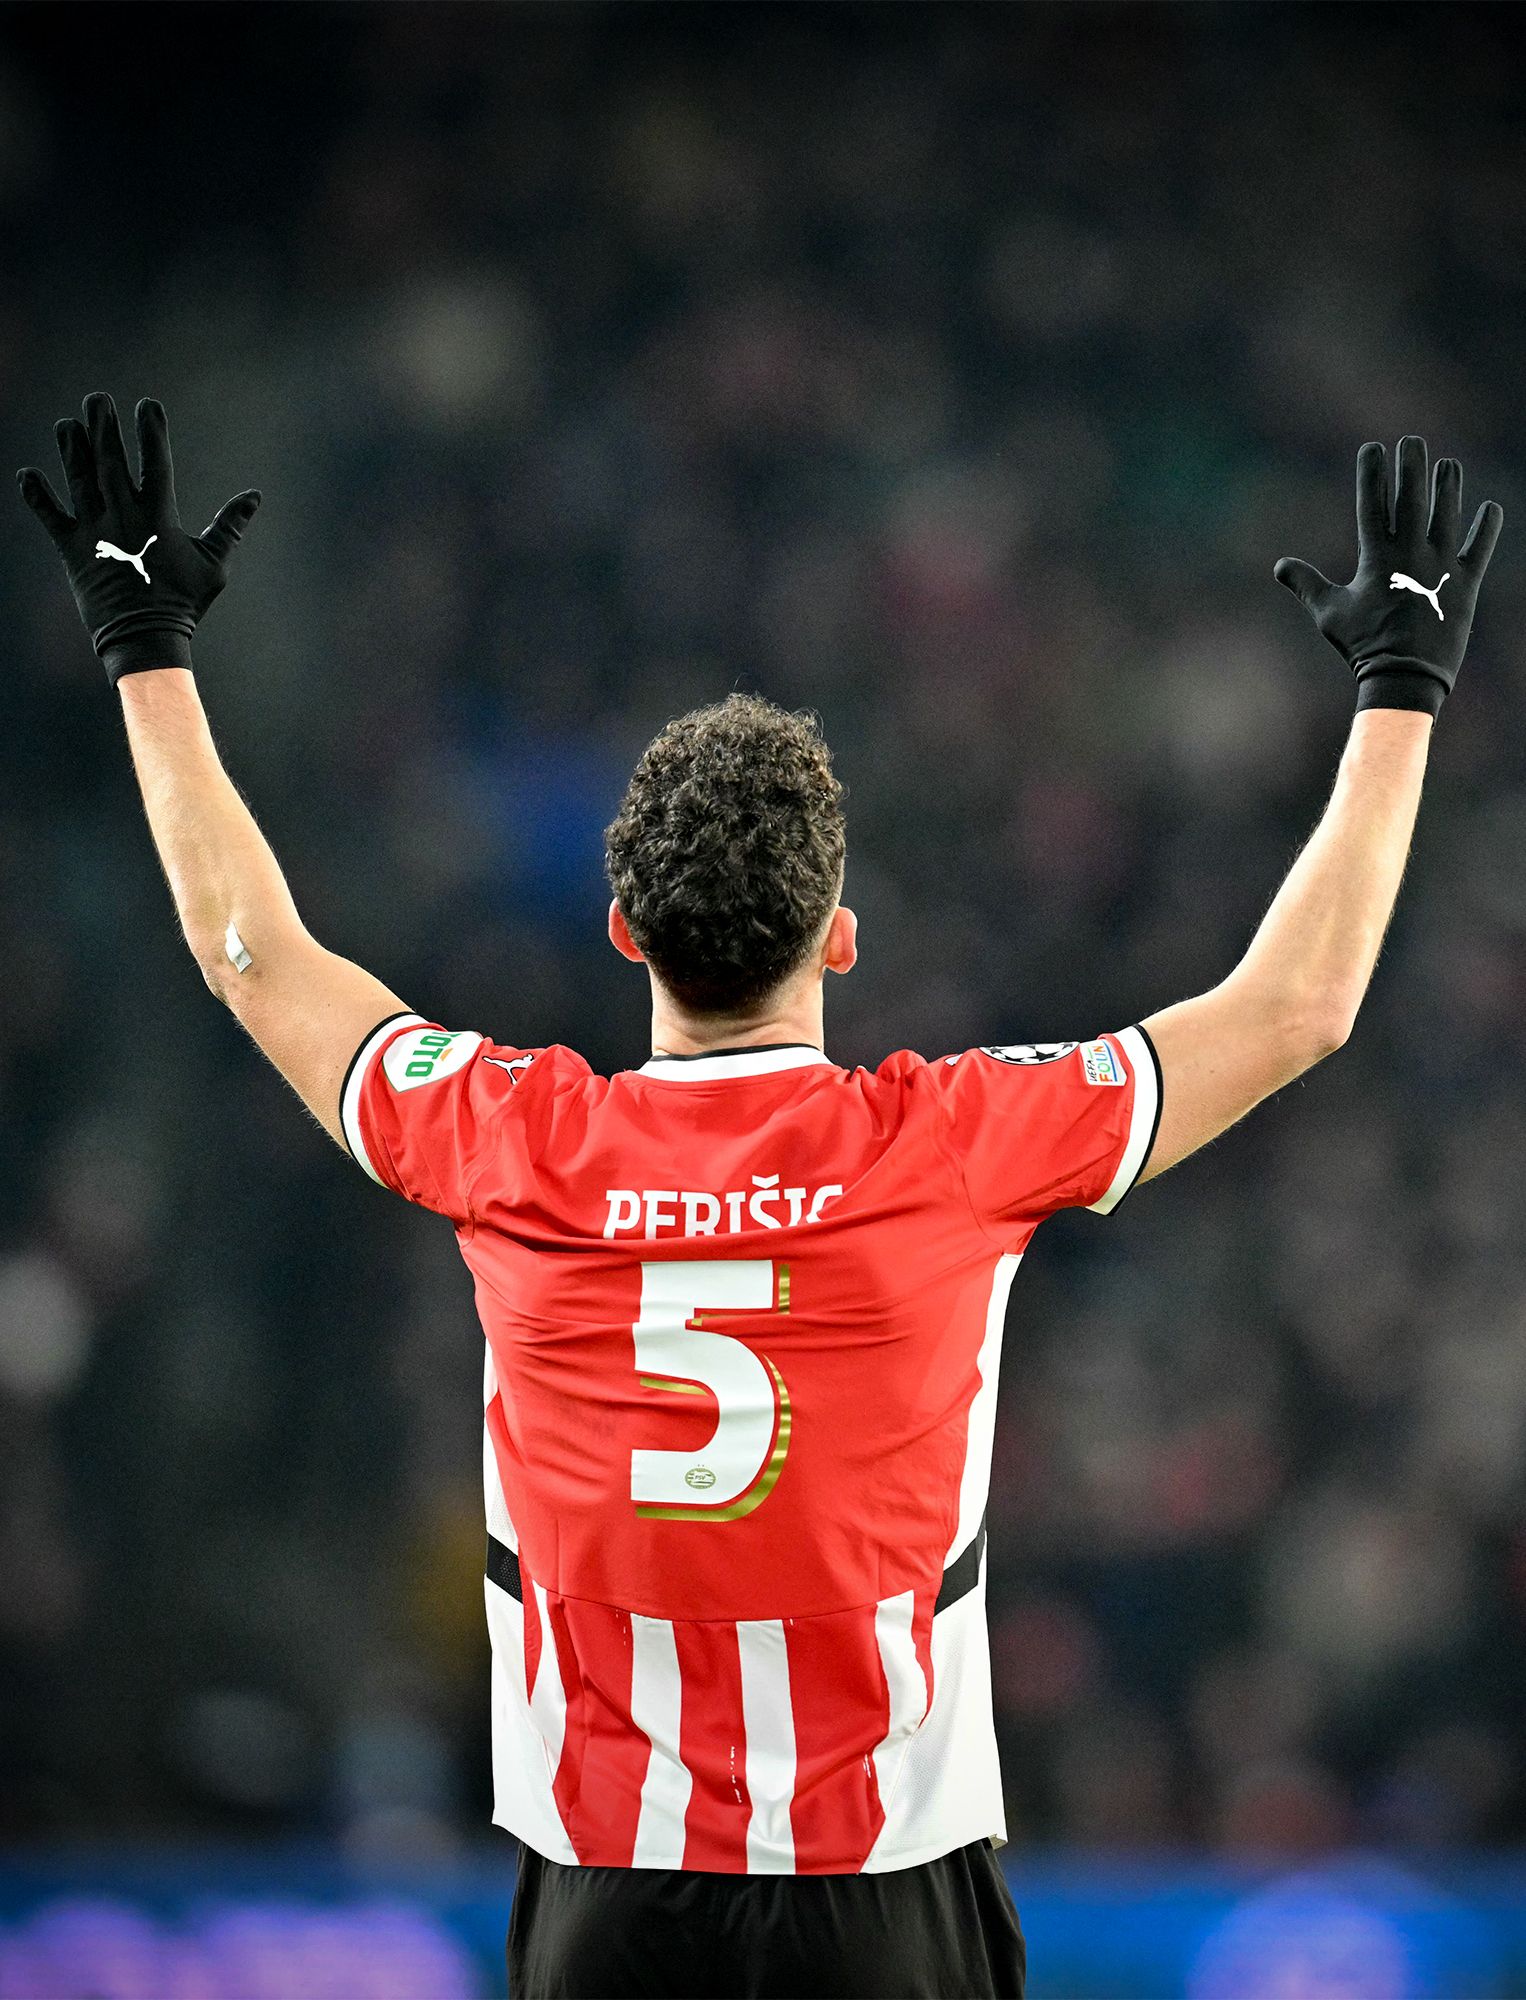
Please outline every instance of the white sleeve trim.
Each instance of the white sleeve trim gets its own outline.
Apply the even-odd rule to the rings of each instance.
[[[361,1131],[359,1113],[361,1094],[370,1068],[380,1048],[397,1033],[408,1028],[428,1025],[422,1017],[411,1013],[399,1013],[382,1022],[360,1047],[352,1061],[343,1086],[340,1107],[342,1131],[347,1145],[359,1165],[379,1185],[388,1186],[370,1158]]]
[[[1138,1027],[1130,1027],[1110,1037],[1123,1051],[1135,1084],[1130,1129],[1114,1178],[1103,1196],[1088,1206],[1093,1213],[1109,1214],[1129,1191],[1147,1161],[1157,1127],[1161,1099],[1161,1085],[1156,1054],[1148,1038]]]

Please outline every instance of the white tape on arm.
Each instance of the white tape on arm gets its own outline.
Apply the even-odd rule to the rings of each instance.
[[[225,947],[226,955],[240,974],[246,971],[252,963],[252,956],[244,945],[234,924],[230,921],[225,932]]]

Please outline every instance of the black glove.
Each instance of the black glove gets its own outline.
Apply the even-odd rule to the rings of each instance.
[[[1357,710],[1375,707],[1421,710],[1435,715],[1456,681],[1470,632],[1478,591],[1502,526],[1503,510],[1493,501],[1480,506],[1465,542],[1459,547],[1462,475],[1457,459],[1438,459],[1427,505],[1427,454],[1424,439],[1410,435],[1399,442],[1392,523],[1387,502],[1384,446],[1364,443],[1357,457],[1358,566],[1350,584],[1337,586],[1306,562],[1284,557],[1274,567],[1274,577],[1297,595],[1324,636],[1353,669],[1358,681]]]
[[[179,523],[165,413],[157,400],[140,400],[136,411],[140,484],[133,484],[115,406],[109,395],[95,393],[84,400],[86,423],[66,418],[54,428],[75,514],[66,514],[41,470],[30,466],[17,474],[21,495],[47,529],[64,562],[80,613],[113,686],[123,674],[157,668],[191,666],[190,639],[199,619],[224,586],[226,560],[259,505],[261,493],[247,490],[227,503],[199,538],[187,535]]]

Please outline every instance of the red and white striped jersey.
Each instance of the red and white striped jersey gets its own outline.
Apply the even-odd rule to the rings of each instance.
[[[932,1063],[900,1052],[873,1073],[837,1067],[813,1046],[659,1059],[607,1078],[566,1048],[513,1049],[403,1015],[382,1024],[358,1051],[343,1089],[343,1128],[356,1159],[375,1180],[453,1220],[487,1340],[484,1447],[497,1823],[561,1863],[763,1873],[893,1871],[1004,1830],[984,1620],[984,1528],[1000,1344],[1011,1277],[1038,1222],[1065,1205],[1111,1211],[1140,1173],[1154,1136],[1160,1089],[1153,1050],[1138,1028],[1089,1042],[970,1050]]]

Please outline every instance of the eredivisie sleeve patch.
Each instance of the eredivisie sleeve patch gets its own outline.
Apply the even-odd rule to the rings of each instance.
[[[471,1218],[471,1190],[498,1152],[514,1143],[505,1114],[537,1052],[498,1048],[477,1031],[451,1031],[411,1013],[382,1022],[359,1048],[346,1077],[341,1096],[341,1122],[347,1145],[364,1171],[377,1182],[462,1224]]]

